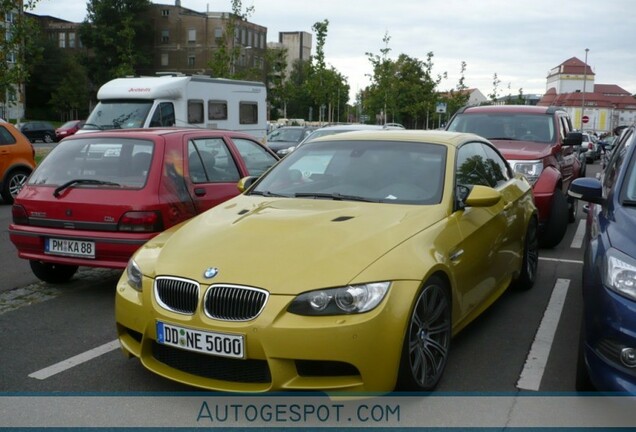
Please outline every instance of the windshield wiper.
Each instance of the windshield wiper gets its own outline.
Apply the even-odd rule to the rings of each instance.
[[[634,200],[626,199],[622,201],[622,204],[625,206],[636,206],[636,200]]]
[[[300,198],[322,198],[336,200],[358,201],[363,202],[380,202],[380,200],[360,196],[343,194],[337,193],[321,193],[304,192],[300,193],[296,193],[293,197]]]
[[[253,191],[249,194],[252,195],[256,195],[268,197],[290,197],[287,195],[279,194],[268,191]]]
[[[90,123],[86,123],[82,126],[82,130],[83,129],[87,126],[93,127],[99,130],[104,130],[103,126],[97,125],[99,124]]]
[[[54,190],[53,194],[55,197],[59,197],[61,192],[66,189],[74,185],[82,184],[83,185],[98,185],[117,186],[117,187],[121,186],[120,184],[113,182],[99,180],[87,179],[75,179],[67,182],[61,185]]]

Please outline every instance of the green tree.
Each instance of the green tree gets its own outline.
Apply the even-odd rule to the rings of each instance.
[[[148,20],[151,4],[150,0],[90,0],[87,4],[87,18],[80,27],[79,34],[83,44],[93,53],[88,62],[88,69],[95,88],[114,78],[137,73],[141,70],[146,69],[151,64],[153,31],[152,22]]]
[[[238,59],[240,58],[242,48],[236,36],[237,27],[240,21],[247,21],[254,11],[254,6],[247,7],[243,11],[243,5],[241,0],[232,0],[232,13],[230,13],[226,22],[221,38],[217,38],[217,47],[212,54],[212,59],[208,65],[211,70],[211,75],[214,77],[236,79],[255,79],[254,75],[254,71],[246,71],[241,68],[237,68]],[[259,79],[256,77],[257,80],[262,81],[263,77]]]
[[[27,0],[23,2],[16,2],[16,0],[0,0],[0,16],[4,20],[3,34],[0,38],[0,104],[4,107],[15,105],[22,99],[23,84],[28,80],[30,71],[28,66],[27,59],[39,55],[39,50],[35,42],[38,35],[38,29],[36,23],[23,12],[33,9],[39,0]],[[18,9],[22,3],[23,9]]]
[[[86,115],[87,102],[89,98],[88,90],[89,86],[88,78],[84,68],[77,60],[75,56],[68,55],[64,57],[63,65],[65,72],[59,84],[52,93],[49,103],[51,107],[55,110],[63,121],[81,118]]]
[[[488,96],[490,100],[492,103],[496,103],[499,96],[499,86],[501,82],[501,81],[498,77],[497,73],[494,73],[493,78],[493,83],[492,81],[493,87],[492,92]]]

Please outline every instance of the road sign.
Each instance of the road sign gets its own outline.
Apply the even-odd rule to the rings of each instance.
[[[585,115],[582,118],[582,123],[586,124],[587,123],[589,122],[589,116]]]
[[[442,113],[446,113],[447,108],[447,104],[442,102],[438,102],[436,105],[436,112],[441,114]]]

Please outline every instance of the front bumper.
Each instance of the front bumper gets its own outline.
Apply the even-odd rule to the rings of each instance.
[[[616,294],[603,286],[595,297],[585,299],[585,341],[584,354],[591,381],[598,390],[603,391],[636,393],[636,367],[629,367],[621,361],[621,351],[625,348],[636,348],[636,303]]]
[[[248,322],[231,322],[211,319],[201,312],[200,302],[194,315],[179,314],[161,308],[154,297],[152,279],[144,277],[142,293],[129,287],[124,273],[118,284],[115,311],[119,340],[125,353],[139,358],[145,367],[157,374],[175,381],[204,389],[234,392],[256,392],[302,390],[309,391],[388,392],[393,390],[396,383],[403,341],[411,305],[419,286],[418,281],[404,281],[394,282],[382,303],[375,309],[363,314],[317,317],[301,316],[285,312],[293,297],[284,295],[270,295],[267,304],[259,316]],[[157,320],[179,326],[206,331],[245,335],[245,359],[231,359],[182,350],[157,343],[156,324]]]

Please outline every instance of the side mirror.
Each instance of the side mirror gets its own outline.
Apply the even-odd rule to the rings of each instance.
[[[465,206],[470,207],[489,207],[494,205],[498,203],[502,198],[501,193],[494,189],[486,186],[479,185],[475,185],[470,192],[464,202]]]
[[[601,181],[595,178],[587,177],[581,177],[583,178],[578,178],[572,181],[568,190],[568,195],[576,199],[597,204],[601,204],[605,201],[602,196],[602,185]]]
[[[245,177],[240,179],[237,185],[238,189],[239,189],[240,193],[242,193],[251,187],[251,185],[259,178],[255,176],[248,176],[250,177]]]
[[[583,139],[583,134],[580,132],[569,132],[565,138],[563,143],[567,146],[581,146]]]

